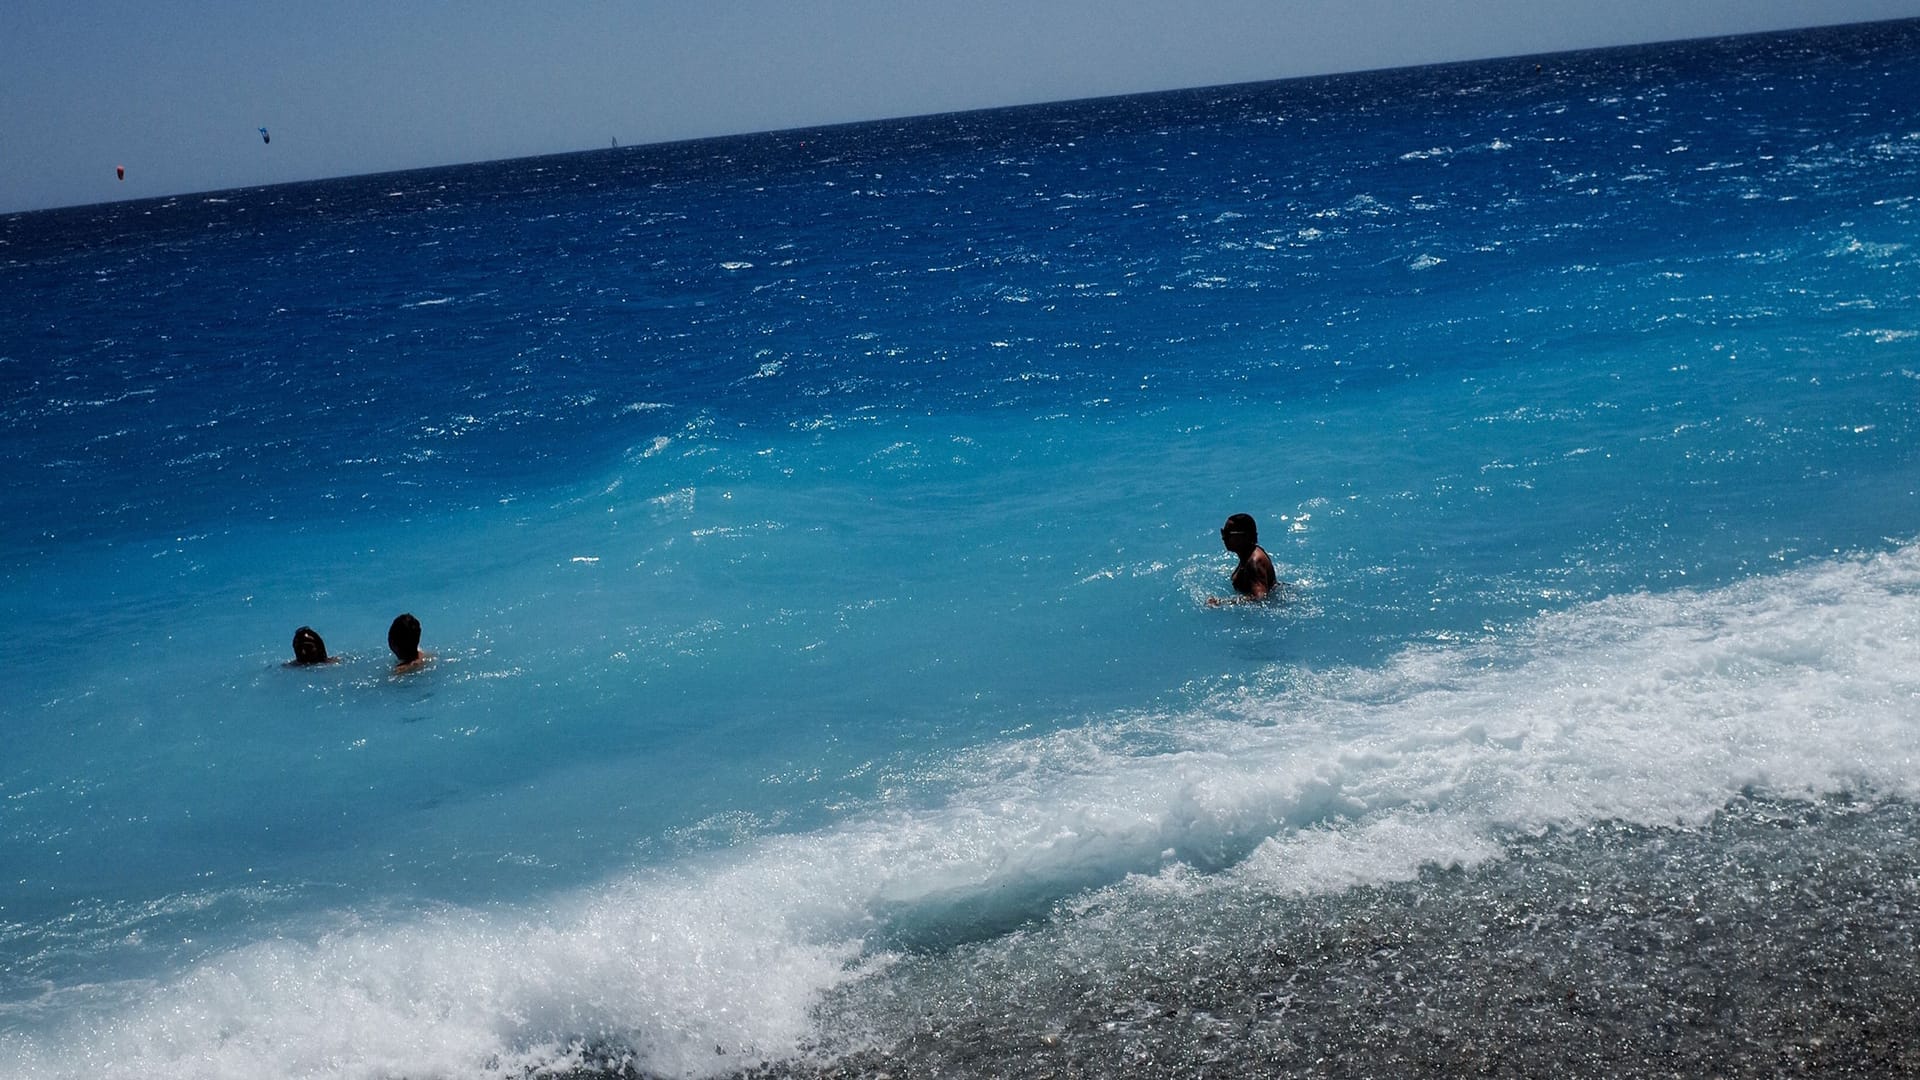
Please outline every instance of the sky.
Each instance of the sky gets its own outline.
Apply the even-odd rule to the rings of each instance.
[[[305,4],[254,0],[0,0],[0,213],[595,148],[883,118],[1449,61],[1919,16],[1920,0],[1142,0],[330,0]]]

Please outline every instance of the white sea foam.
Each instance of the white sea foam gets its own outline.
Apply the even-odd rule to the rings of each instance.
[[[1114,717],[1043,737],[1006,741],[928,764],[922,779],[952,792],[934,805],[879,805],[831,829],[751,841],[724,854],[640,873],[522,910],[451,910],[398,922],[342,921],[326,933],[289,934],[216,957],[84,1029],[15,1037],[0,1047],[0,1072],[27,1080],[124,1074],[155,1078],[505,1076],[603,1044],[631,1047],[648,1070],[694,1077],[796,1052],[808,1037],[810,1006],[835,985],[884,965],[892,944],[990,934],[1085,888],[1156,889],[1170,903],[1213,880],[1286,892],[1313,892],[1410,877],[1424,864],[1466,864],[1499,856],[1501,835],[1613,819],[1654,825],[1696,825],[1746,789],[1789,798],[1835,792],[1920,797],[1913,733],[1920,710],[1920,545],[1878,554],[1830,561],[1710,591],[1627,595],[1540,617],[1520,630],[1471,644],[1413,648],[1376,667],[1321,671],[1274,669],[1262,690],[1237,690],[1182,712]]]

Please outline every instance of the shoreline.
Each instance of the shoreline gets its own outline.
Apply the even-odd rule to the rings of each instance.
[[[1701,829],[1659,829],[1613,824],[1510,841],[1506,858],[1466,870],[1424,870],[1418,880],[1301,899],[1233,894],[1195,906],[1162,932],[1141,935],[1093,972],[1077,972],[1057,935],[1072,922],[1032,928],[1016,948],[984,943],[912,961],[829,999],[819,1012],[827,1031],[892,1030],[893,1037],[859,1048],[856,1035],[829,1036],[811,1061],[780,1062],[731,1074],[746,1080],[959,1076],[1639,1076],[1920,1075],[1920,954],[1914,929],[1920,898],[1920,813],[1907,802],[1779,803],[1742,798]],[[618,1070],[575,1077],[646,1075]]]

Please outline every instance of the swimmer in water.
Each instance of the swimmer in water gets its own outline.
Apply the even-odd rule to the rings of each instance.
[[[1266,600],[1277,589],[1279,584],[1274,566],[1268,553],[1258,545],[1256,522],[1249,514],[1233,514],[1220,529],[1223,546],[1238,557],[1239,561],[1231,576],[1231,584],[1238,595],[1230,598],[1210,597],[1208,603],[1214,605]]]
[[[420,669],[433,659],[434,654],[420,650],[421,627],[419,621],[408,612],[395,617],[390,627],[388,637],[389,646],[396,658],[393,674],[404,674]]]
[[[294,659],[283,666],[292,667],[336,663],[339,658],[328,655],[324,642],[318,633],[309,627],[301,626],[293,635],[292,644]]]

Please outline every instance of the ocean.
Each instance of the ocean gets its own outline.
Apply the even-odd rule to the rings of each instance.
[[[1920,1061],[1920,20],[1148,95],[415,171],[0,216],[0,1074],[15,1078],[467,1080],[504,1077],[1898,1075]],[[1251,513],[1284,584],[1271,602],[1215,606],[1232,568],[1219,525]],[[431,664],[397,676],[382,633],[400,612],[417,615]],[[338,664],[287,667],[297,627],[319,631]]]

